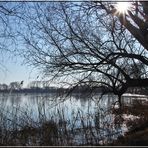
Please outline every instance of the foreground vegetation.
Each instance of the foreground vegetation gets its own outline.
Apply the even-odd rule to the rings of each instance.
[[[28,114],[27,109],[22,111],[22,109],[13,107],[13,109],[10,113],[10,108],[6,109],[6,107],[1,104],[0,113],[0,145],[4,145],[7,146],[12,145],[16,146],[21,145],[50,145],[50,146],[55,145],[59,146],[60,145],[97,145],[104,144],[108,141],[110,141],[114,138],[119,136],[117,135],[121,132],[114,126],[112,118],[109,118],[111,122],[110,123],[106,120],[104,120],[106,116],[110,117],[110,110],[101,110],[98,108],[95,113],[93,112],[84,113],[81,109],[77,110],[70,115],[70,120],[66,118],[64,110],[57,107],[54,114],[49,116],[50,112],[44,112],[44,107],[42,104],[38,104],[38,116],[36,121],[31,118],[30,114],[35,114],[33,113]]]
[[[136,100],[132,103],[135,103],[131,106],[125,106],[123,109],[123,113],[127,114],[131,114],[135,116],[136,116],[140,117],[135,120],[134,121],[130,120],[126,123],[128,127],[129,131],[123,136],[117,137],[119,138],[110,145],[112,145],[135,146],[137,145],[142,146],[147,146],[148,144],[148,109],[147,111],[148,106],[148,102],[144,102],[144,104],[143,104],[138,100]]]
[[[57,116],[47,120],[45,118],[46,115],[40,115],[40,118],[38,122],[35,122],[26,115],[25,117],[22,113],[23,118],[19,119],[16,114],[18,113],[18,111],[14,114],[12,118],[14,120],[11,120],[7,118],[3,115],[1,118],[1,125],[0,129],[1,133],[0,138],[0,145],[5,146],[18,146],[18,145],[22,146],[33,145],[33,146],[38,145],[42,146],[43,145],[51,145],[49,146],[55,145],[59,146],[60,145],[92,145],[96,144],[99,145],[100,138],[104,138],[102,134],[98,132],[100,127],[96,125],[93,125],[93,123],[97,118],[92,119],[91,116],[93,115],[88,115],[87,119],[83,119],[85,118],[81,112],[79,111],[74,115],[72,120],[70,121],[69,121],[64,118],[64,114],[59,109]],[[106,123],[103,124],[104,128],[106,127]],[[16,122],[20,119],[19,123]],[[57,120],[54,118],[58,118]]]

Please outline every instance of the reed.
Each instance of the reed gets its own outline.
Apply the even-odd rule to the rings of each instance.
[[[61,106],[60,103],[64,103],[65,99],[59,99],[59,96],[52,97],[52,100],[46,101],[47,97],[42,96],[36,97],[37,109],[35,118],[34,116],[34,111],[29,109],[29,106],[25,106],[25,108],[20,108],[19,103],[14,105],[12,100],[11,112],[4,100],[4,104],[1,104],[0,113],[0,145],[11,146],[38,146],[46,146],[44,145],[51,146],[70,146],[77,145],[75,146],[86,145],[105,145],[108,143],[110,143],[120,135],[121,135],[120,127],[115,125],[113,118],[112,109],[109,108],[107,109],[100,108],[100,106],[96,104],[97,110],[91,112],[91,101],[88,101],[87,108],[87,112],[78,108],[78,110],[72,110],[68,117],[66,115],[68,111],[66,107]],[[50,101],[55,102],[47,108],[47,102]]]

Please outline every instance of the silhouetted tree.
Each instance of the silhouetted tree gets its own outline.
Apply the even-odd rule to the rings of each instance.
[[[16,28],[17,32],[19,35],[19,39],[23,45],[22,51],[27,62],[35,67],[41,69],[46,76],[51,77],[59,83],[62,82],[63,85],[73,88],[82,84],[88,85],[91,87],[98,87],[102,86],[108,90],[119,96],[119,103],[122,94],[126,91],[128,87],[143,87],[148,85],[147,66],[148,66],[147,49],[147,40],[143,33],[146,33],[146,28],[141,26],[144,21],[144,27],[147,23],[146,18],[147,14],[146,9],[146,3],[140,2],[133,2],[133,5],[136,4],[137,8],[134,7],[132,11],[130,11],[126,15],[115,13],[118,11],[115,6],[116,2],[93,2],[64,2],[26,3],[26,9],[22,11],[21,28],[24,27],[24,29]],[[141,15],[145,13],[145,17]],[[24,48],[24,41],[26,46]]]
[[[24,51],[24,55],[27,61],[36,67],[41,68],[46,76],[51,76],[66,85],[74,87],[82,83],[92,86],[104,86],[120,97],[126,91],[128,87],[143,86],[147,86],[148,82],[146,70],[144,71],[138,71],[138,77],[133,77],[132,68],[136,68],[139,62],[146,69],[148,62],[146,54],[147,52],[137,41],[126,29],[123,24],[121,24],[117,17],[112,16],[106,8],[111,6],[112,2],[82,2],[80,3],[62,2],[50,3],[35,3],[31,10],[27,13],[26,25],[27,24],[26,34],[20,33],[25,41],[27,47]],[[111,10],[115,9],[113,7],[109,9]]]

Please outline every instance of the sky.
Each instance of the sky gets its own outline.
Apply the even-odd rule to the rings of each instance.
[[[9,82],[21,81],[19,82],[24,81],[24,87],[26,87],[28,83],[32,81],[36,81],[38,75],[37,70],[33,69],[33,68],[26,65],[22,65],[23,61],[23,59],[18,56],[16,56],[12,53],[8,52],[7,53],[5,49],[3,49],[3,44],[7,46],[9,46],[10,49],[8,50],[13,50],[13,44],[11,44],[11,39],[9,43],[9,38],[8,40],[6,39],[5,41],[5,37],[3,39],[3,33],[4,35],[8,33],[4,31],[6,30],[6,29],[4,21],[1,18],[0,21],[0,42],[0,84],[2,84],[4,83],[8,85],[11,83]],[[12,33],[15,32],[16,29],[18,29],[17,31],[19,31],[19,27],[21,28],[21,29],[25,27],[21,23],[21,27],[16,18],[16,17],[9,16],[9,15],[6,17],[2,12],[0,15],[0,16],[5,19],[6,23],[7,21],[7,19],[6,18],[8,17],[9,19],[9,23],[8,23],[11,28]],[[16,5],[17,6],[15,2],[13,3],[5,3],[5,7],[10,9],[10,11],[12,7]],[[21,46],[19,45],[17,45],[18,50],[20,46],[20,50],[21,48]],[[19,26],[18,28],[18,24]]]
[[[0,84],[3,84],[4,83],[8,85],[11,83],[9,82],[20,81],[18,82],[24,81],[24,87],[27,87],[27,84],[29,84],[29,82],[37,80],[37,76],[38,74],[37,70],[36,70],[31,67],[21,63],[23,63],[23,62],[21,58],[19,57],[14,57],[14,55],[6,54],[8,53],[3,53],[3,56],[0,57]]]

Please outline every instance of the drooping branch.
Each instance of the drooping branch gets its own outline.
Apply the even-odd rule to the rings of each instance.
[[[138,86],[142,87],[142,85],[146,86],[146,83],[142,83],[143,81],[147,82],[147,69],[144,67],[148,66],[147,51],[139,47],[140,43],[148,50],[148,42],[141,31],[144,27],[140,23],[141,17],[140,19],[131,13],[129,13],[130,16],[139,27],[134,26],[125,16],[124,22],[122,15],[110,18],[109,9],[105,6],[106,2],[96,2],[98,4],[91,7],[91,3],[89,3],[89,7],[83,3],[84,7],[80,5],[73,7],[67,3],[51,3],[47,5],[40,5],[38,4],[34,11],[35,14],[29,14],[31,15],[27,25],[28,29],[25,37],[27,42],[26,57],[35,67],[41,67],[47,76],[52,76],[60,81],[62,76],[63,77],[69,78],[68,83],[77,84],[76,81],[81,83],[88,82],[88,76],[90,72],[93,78],[90,83],[99,87],[99,85],[103,85],[107,87],[115,93],[120,95],[126,91],[128,87],[134,87]],[[93,9],[94,11],[88,10]],[[139,43],[134,40],[136,39]],[[134,74],[135,70],[137,73]],[[127,28],[128,32],[125,28]]]

